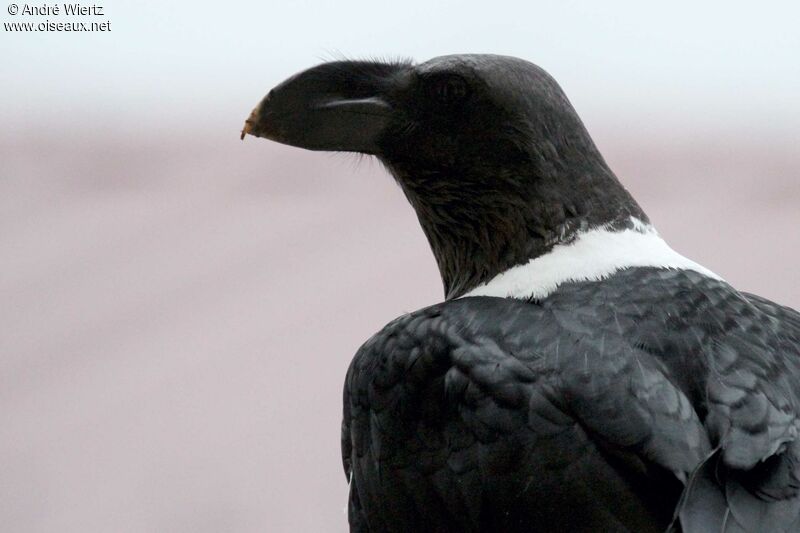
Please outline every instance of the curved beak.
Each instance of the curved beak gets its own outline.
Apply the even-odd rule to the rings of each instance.
[[[358,61],[339,61],[319,65],[291,77],[270,91],[255,108],[245,122],[241,138],[249,134],[293,146],[314,150],[345,151],[378,154],[381,136],[392,117],[393,110],[389,98],[399,74],[408,67],[404,64],[392,64]]]

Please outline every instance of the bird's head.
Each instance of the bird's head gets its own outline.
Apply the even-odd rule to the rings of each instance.
[[[535,64],[512,57],[492,55],[456,55],[439,57],[418,65],[407,62],[339,61],[325,63],[297,74],[271,90],[252,112],[242,133],[312,150],[357,152],[377,156],[397,179],[417,213],[438,262],[448,298],[455,297],[504,270],[543,253],[585,228],[644,216],[608,168],[565,95],[553,78]]]
[[[529,164],[531,159],[554,148],[554,143],[580,140],[567,138],[584,132],[579,120],[557,83],[543,70],[529,62],[511,57],[488,55],[455,55],[436,58],[420,65],[404,62],[338,61],[322,64],[291,77],[270,91],[254,110],[245,125],[244,133],[311,150],[359,152],[377,156],[391,167],[408,165],[428,171],[445,171],[464,166],[487,166],[493,163],[504,169],[516,162]]]

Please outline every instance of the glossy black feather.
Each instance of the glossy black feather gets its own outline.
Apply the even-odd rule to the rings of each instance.
[[[675,527],[691,533],[724,519],[747,530],[758,516],[759,531],[790,531],[798,522],[796,431],[800,365],[800,320],[795,312],[693,272],[647,268],[626,269],[604,281],[565,284],[539,303],[477,296],[451,301],[400,317],[360,348],[347,375],[344,399],[343,452],[346,471],[351,478],[350,520],[353,531],[664,531],[670,523],[686,479],[694,476]],[[702,484],[709,474],[695,468],[717,447],[713,469],[725,478]],[[776,465],[761,462],[775,456]]]

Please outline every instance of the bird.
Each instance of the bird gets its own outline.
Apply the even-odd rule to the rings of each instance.
[[[353,532],[761,532],[800,532],[800,314],[793,309],[736,289],[714,272],[672,250],[606,162],[561,87],[545,70],[521,58],[488,54],[458,54],[425,61],[341,60],[326,62],[295,74],[268,92],[248,117],[242,133],[309,150],[359,153],[376,157],[396,180],[414,210],[435,258],[444,288],[444,301],[394,319],[356,352],[345,377],[341,441],[343,464],[349,488],[348,521]]]

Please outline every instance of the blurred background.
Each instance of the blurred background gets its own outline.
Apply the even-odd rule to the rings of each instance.
[[[212,3],[99,0],[104,15],[73,17],[10,15],[4,3],[0,22],[109,22],[109,32],[82,33],[0,31],[0,441],[0,530],[14,532],[189,532],[346,531],[346,485],[339,452],[342,382],[352,354],[366,338],[396,316],[442,299],[436,266],[413,214],[399,190],[377,162],[346,156],[307,152],[251,138],[238,141],[243,120],[270,87],[295,72],[332,57],[408,57],[421,61],[445,53],[488,52],[519,56],[540,64],[559,80],[609,162],[674,248],[722,275],[736,286],[800,308],[800,153],[800,2],[651,2],[408,2],[383,4],[372,1]]]

